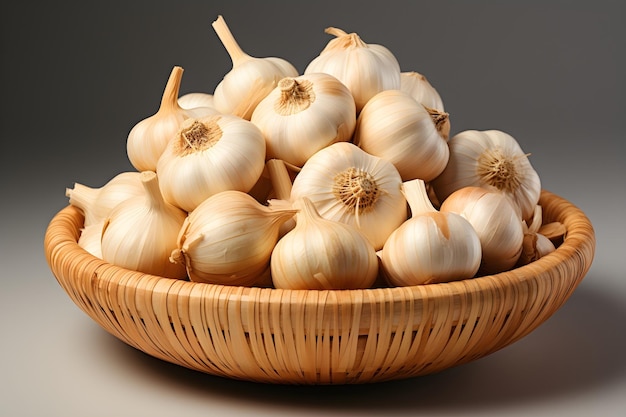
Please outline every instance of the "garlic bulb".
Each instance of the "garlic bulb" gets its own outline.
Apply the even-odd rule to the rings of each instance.
[[[481,187],[468,186],[453,192],[441,205],[440,211],[457,213],[467,219],[472,225],[480,239],[482,251],[482,259],[479,274],[490,274],[502,272],[514,267],[521,253],[524,233],[522,221],[519,214],[519,210],[507,195],[496,191],[491,191]]]
[[[104,228],[105,221],[103,220],[98,222],[82,228],[81,233],[77,242],[80,247],[81,247],[94,256],[98,258],[102,259],[101,241],[103,228]]]
[[[156,173],[144,170],[141,174],[141,179],[146,191],[145,195],[131,198],[117,205],[111,212],[104,224],[101,243],[102,259],[112,264],[132,270],[164,277],[181,279],[186,277],[185,267],[169,262],[169,255],[175,247],[179,231],[186,217],[187,213],[165,202],[160,193]]]
[[[155,171],[158,159],[169,141],[176,133],[184,120],[193,116],[192,112],[181,107],[178,103],[178,98],[183,71],[181,67],[175,66],[172,70],[163,94],[160,106],[157,112],[135,124],[129,133],[127,140],[127,154],[132,165],[139,171]]]
[[[535,209],[531,223],[528,226],[526,222],[523,222],[524,237],[522,247],[522,252],[517,263],[520,266],[533,262],[550,253],[556,249],[554,243],[546,236],[540,233],[540,229],[542,225],[542,209],[540,205],[537,205]]]
[[[406,201],[401,191],[402,180],[396,168],[390,162],[367,153],[350,142],[338,142],[315,153],[304,165],[294,180],[291,192],[291,201],[294,202],[303,197],[311,199],[320,215],[325,218],[349,224],[362,232],[370,241],[376,250],[380,249],[391,232],[406,220],[407,214]]]
[[[69,199],[69,203],[82,211],[85,217],[84,226],[87,227],[93,224],[103,221],[117,204],[129,198],[145,194],[145,189],[142,183],[140,173],[131,171],[117,174],[104,185],[98,188],[93,188],[76,182],[73,189],[67,188],[66,195]]]
[[[188,275],[192,281],[214,283],[228,285],[253,285],[258,281],[263,279],[263,273],[269,266],[271,253],[278,239],[279,226],[294,215],[295,209],[274,210],[262,205],[249,195],[243,192],[230,190],[221,192],[210,197],[203,202],[189,215],[179,233],[177,247],[171,253],[172,261],[187,268]]]
[[[335,142],[351,140],[356,124],[356,112],[354,100],[346,86],[333,76],[322,73],[312,73],[296,77],[286,77],[281,80],[276,88],[256,106],[251,119],[262,131],[266,140],[268,158],[277,158],[296,166],[301,167],[309,157],[319,150]]]
[[[522,219],[530,219],[539,200],[541,189],[541,184],[539,176],[529,162],[528,154],[524,153],[516,140],[506,133],[496,130],[479,131],[475,130],[468,130],[457,134],[449,140],[450,155],[448,164],[440,176],[433,180],[432,185],[436,195],[440,201],[444,201],[451,193],[465,186],[479,186],[491,190],[497,190],[511,196],[514,202],[520,207]]]
[[[178,103],[182,108],[187,109],[204,108],[206,107],[211,108],[215,108],[214,103],[214,98],[212,94],[205,93],[199,92],[193,92],[182,95],[178,99]]]
[[[188,212],[192,211],[205,199],[219,192],[227,190],[249,191],[257,182],[264,169],[265,161],[265,141],[260,130],[251,122],[232,115],[215,115],[202,118],[186,120],[176,135],[171,140],[158,162],[157,171],[159,175],[161,192],[168,202]]]
[[[361,110],[367,101],[376,94],[384,90],[400,88],[400,67],[398,61],[391,51],[382,45],[365,43],[357,33],[347,33],[341,29],[330,27],[324,31],[336,37],[329,42],[319,55],[312,60],[305,69],[304,74],[323,72],[334,76],[347,86],[355,100],[357,112]]]
[[[403,191],[411,210],[411,217],[390,235],[383,248],[381,258],[385,277],[392,285],[406,286],[445,282],[470,278],[474,276],[478,270],[481,262],[481,244],[478,236],[472,225],[460,215],[450,212],[441,212],[436,210],[429,199],[424,181],[419,179],[403,183]]]
[[[214,107],[223,114],[232,114],[249,120],[256,106],[277,84],[279,80],[285,77],[298,77],[298,70],[290,63],[282,58],[274,57],[252,57],[242,50],[235,39],[222,16],[218,16],[217,20],[212,23],[213,27],[232,60],[232,69],[227,73],[214,90]]]
[[[444,112],[444,105],[440,95],[436,89],[432,86],[425,76],[415,71],[409,72],[401,72],[401,80],[400,89],[408,94],[421,104],[430,109],[434,109],[442,113]]]
[[[331,289],[354,289],[371,287],[378,275],[378,260],[375,250],[367,238],[352,226],[322,218],[317,212],[313,203],[308,198],[304,197],[294,202],[294,207],[298,208],[296,227],[279,240],[271,255],[271,270],[272,282],[276,288],[316,290]]]
[[[358,116],[357,125],[354,135],[354,143],[367,152],[393,163],[400,173],[403,180],[422,179],[427,182],[438,176],[446,167],[449,157],[449,150],[447,142],[450,127],[448,114],[428,109],[404,92],[399,90],[387,90],[377,94],[369,100]]]

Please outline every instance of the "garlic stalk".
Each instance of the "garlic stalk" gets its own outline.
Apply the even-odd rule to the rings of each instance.
[[[322,148],[339,141],[350,141],[356,125],[356,112],[354,100],[346,86],[333,76],[322,73],[311,73],[297,77],[286,77],[281,80],[276,88],[258,104],[253,113],[251,119],[262,131],[266,140],[268,158],[277,158],[296,166],[301,167],[309,157]]]
[[[326,289],[354,289],[371,287],[378,275],[378,260],[375,250],[367,238],[352,226],[325,219],[319,215],[310,199],[305,197],[294,202],[294,207],[298,208],[296,227],[279,240],[271,255],[271,270],[272,282],[276,288],[289,289],[321,290]]]
[[[406,286],[445,282],[470,278],[474,276],[478,270],[481,262],[481,245],[478,235],[469,222],[460,215],[450,212],[437,211],[429,199],[424,180],[417,179],[403,183],[403,192],[410,206],[411,217],[390,235],[383,248],[381,258],[384,275],[391,285]]]
[[[479,272],[482,275],[502,272],[513,268],[521,254],[524,235],[523,224],[519,214],[519,210],[508,196],[502,193],[480,187],[468,186],[453,192],[442,204],[440,210],[444,212],[451,212],[459,214],[469,221],[479,236],[482,250],[482,260]]]
[[[368,153],[382,158],[394,164],[404,181],[419,179],[429,182],[436,177],[445,169],[449,158],[449,150],[447,142],[450,126],[448,114],[432,109],[428,109],[404,92],[399,90],[387,90],[377,94],[369,100],[358,116],[357,125],[354,135],[354,143]]]
[[[271,253],[277,241],[280,225],[294,215],[294,209],[274,210],[262,205],[249,195],[243,192],[230,190],[221,192],[210,197],[201,203],[186,219],[177,239],[177,246],[171,253],[171,260],[185,267],[191,280],[197,282],[204,282],[228,285],[253,285],[264,278],[263,272],[269,267]]]
[[[406,220],[407,214],[406,201],[401,191],[402,180],[395,166],[384,159],[371,155],[349,142],[338,142],[315,153],[304,165],[294,180],[291,192],[291,201],[294,202],[303,197],[308,197],[314,204],[320,215],[324,218],[348,224],[360,230],[370,241],[376,250],[380,249],[391,232]]]
[[[361,110],[367,101],[376,94],[384,90],[400,88],[400,67],[398,61],[391,51],[382,45],[365,43],[357,33],[347,33],[339,28],[329,27],[324,32],[336,36],[325,47],[318,56],[313,59],[305,69],[304,74],[323,72],[334,76],[347,86],[355,100],[357,112]]]
[[[75,183],[72,189],[66,188],[66,195],[69,199],[69,203],[73,206],[79,208],[85,216],[84,225],[86,227],[104,220],[109,214],[113,207],[125,200],[132,197],[145,194],[145,189],[141,181],[141,174],[138,172],[120,172],[101,187],[97,188],[90,187],[79,183]]]
[[[252,57],[243,51],[233,36],[223,17],[219,16],[212,24],[214,29],[232,60],[232,68],[224,77],[216,87],[214,93],[214,107],[223,114],[232,114],[240,117],[249,120],[256,106],[277,84],[279,80],[285,77],[298,77],[298,71],[292,64],[282,58],[274,57]]]
[[[188,212],[193,210],[208,197],[226,190],[250,191],[259,179],[264,169],[265,161],[265,141],[260,130],[251,122],[232,115],[215,115],[202,118],[186,120],[167,146],[157,164],[157,170],[159,174],[161,191],[167,201]]]
[[[409,72],[402,72],[400,89],[412,97],[427,108],[436,110],[442,113],[444,112],[444,105],[440,95],[434,87],[430,83],[425,76],[415,71]]]
[[[162,96],[160,107],[156,113],[142,120],[133,126],[127,138],[127,154],[132,165],[139,171],[155,171],[157,162],[171,137],[175,135],[183,121],[195,115],[192,111],[182,108],[178,103],[178,98],[183,72],[183,68],[175,66],[172,70],[166,86]]]
[[[509,134],[496,130],[479,131],[475,130],[468,130],[457,134],[449,140],[450,155],[448,163],[442,174],[432,181],[432,185],[439,200],[443,201],[453,192],[465,186],[476,186],[483,187],[489,190],[496,190],[510,196],[520,209],[522,218],[526,220],[531,218],[540,196],[541,184],[539,176],[530,163],[527,154],[523,152],[518,142]]]
[[[146,191],[144,196],[133,197],[119,204],[112,210],[103,227],[101,245],[102,259],[112,264],[132,270],[163,277],[183,279],[187,276],[184,266],[175,264],[169,261],[169,255],[176,246],[176,242],[179,231],[186,217],[187,213],[167,203],[163,198],[159,190],[158,179],[155,172],[150,171],[143,171],[140,176]]]

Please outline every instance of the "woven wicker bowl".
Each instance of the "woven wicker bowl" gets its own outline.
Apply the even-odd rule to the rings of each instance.
[[[72,206],[65,207],[51,220],[45,236],[45,252],[52,271],[60,284],[75,303],[106,330],[126,343],[154,357],[195,370],[236,379],[285,384],[334,384],[361,383],[406,378],[435,372],[483,357],[520,339],[546,320],[568,299],[590,267],[595,249],[595,235],[590,221],[576,206],[551,193],[543,190],[541,200],[545,221],[561,221],[566,227],[566,237],[556,251],[528,265],[500,274],[449,283],[407,287],[336,291],[299,291],[212,285],[164,278],[131,271],[108,264],[84,251],[76,244],[84,216]]]

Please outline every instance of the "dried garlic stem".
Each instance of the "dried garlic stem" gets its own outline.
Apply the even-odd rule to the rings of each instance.
[[[183,72],[184,72],[183,68],[179,66],[175,66],[172,70],[169,77],[162,96],[159,112],[171,111],[176,109],[180,109],[180,105],[178,104],[178,100],[182,78]]]
[[[243,51],[232,34],[223,17],[220,14],[217,19],[211,24],[229,55],[232,61],[234,67],[251,58],[252,57]]]
[[[286,165],[283,160],[275,159],[271,159],[267,161],[266,165],[274,191],[276,198],[282,200],[288,201],[290,199],[292,184]]]

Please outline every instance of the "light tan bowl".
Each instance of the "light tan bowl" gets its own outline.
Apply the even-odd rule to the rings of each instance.
[[[437,372],[490,354],[522,338],[542,323],[564,304],[588,271],[595,252],[595,236],[591,223],[584,213],[569,202],[544,190],[540,199],[545,221],[562,221],[567,231],[563,243],[552,253],[528,265],[503,273],[455,282],[420,286],[355,290],[304,291],[238,287],[189,282],[144,274],[114,266],[94,257],[76,244],[84,216],[72,206],[65,207],[51,221],[45,235],[45,253],[53,274],[74,302],[106,330],[126,343],[154,357],[192,369],[229,378],[272,383],[299,384],[339,384],[372,382],[405,378]]]

